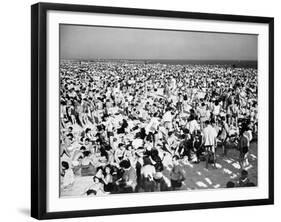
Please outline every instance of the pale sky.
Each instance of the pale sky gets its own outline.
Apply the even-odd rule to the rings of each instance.
[[[166,59],[189,60],[257,60],[257,35],[233,34],[199,32],[177,31],[156,30],[146,29],[121,28],[103,27],[88,26],[68,25],[60,25],[60,58],[65,59]]]

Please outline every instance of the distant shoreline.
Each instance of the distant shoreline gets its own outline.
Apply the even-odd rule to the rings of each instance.
[[[240,67],[257,68],[258,64],[258,61],[250,60],[183,60],[163,59],[60,59],[63,61],[71,61],[80,62],[78,61],[85,62],[109,62],[120,63],[141,64],[161,64],[180,65],[222,65],[227,66]]]

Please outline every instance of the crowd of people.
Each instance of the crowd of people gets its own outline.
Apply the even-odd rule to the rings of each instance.
[[[224,155],[228,156],[228,151],[231,143],[240,152],[239,162],[241,169],[241,177],[239,181],[225,184],[226,187],[241,186],[252,186],[247,177],[247,172],[244,168],[248,165],[248,153],[251,140],[257,136],[258,110],[257,97],[258,93],[257,74],[257,68],[241,68],[229,65],[191,65],[153,64],[126,62],[97,62],[61,61],[60,68],[60,135],[61,189],[66,189],[72,186],[77,177],[92,176],[92,183],[80,195],[102,195],[112,193],[145,192],[176,190],[181,189],[184,180],[188,179],[183,171],[180,163],[204,164],[204,167],[216,170],[217,157],[216,153],[217,149],[222,149]]]

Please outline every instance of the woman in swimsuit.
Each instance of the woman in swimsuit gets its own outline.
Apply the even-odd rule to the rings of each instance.
[[[90,157],[90,151],[84,151],[83,154],[84,157],[81,162],[81,176],[92,176],[96,174],[96,169],[95,164],[91,158]]]
[[[118,145],[117,151],[116,149],[115,151],[115,155],[114,153],[115,158],[115,162],[118,164],[122,161],[125,155],[125,150],[126,152],[125,145],[121,143]]]

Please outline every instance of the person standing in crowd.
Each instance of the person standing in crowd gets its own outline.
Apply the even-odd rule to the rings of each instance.
[[[210,122],[208,119],[205,123],[206,127],[203,130],[203,143],[205,150],[207,153],[206,164],[206,168],[208,168],[209,161],[211,161],[211,157],[213,160],[214,168],[216,168],[216,144],[217,146],[216,140],[217,136],[217,132],[213,126],[212,126],[214,123],[214,121]]]
[[[240,137],[239,144],[239,148],[240,154],[239,163],[242,169],[246,166],[248,166],[249,165],[248,156],[249,149],[251,140],[252,140],[252,133],[249,126],[247,126],[245,130]]]

